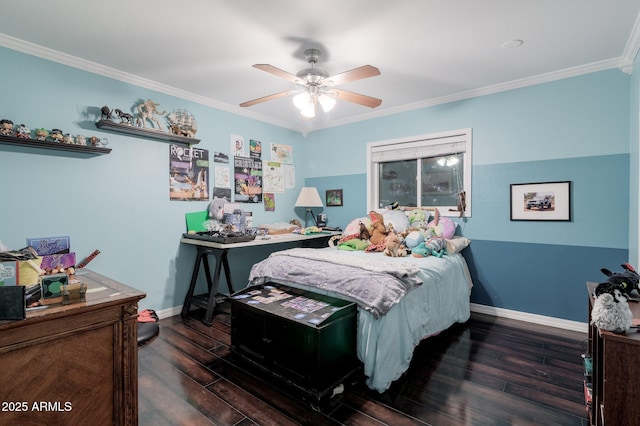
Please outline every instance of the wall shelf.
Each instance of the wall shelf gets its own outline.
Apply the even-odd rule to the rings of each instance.
[[[10,136],[0,135],[0,144],[19,146],[32,148],[49,149],[54,150],[69,151],[81,153],[93,154],[97,155],[108,154],[112,151],[110,148],[92,146],[69,144],[57,142],[45,141],[40,141],[36,139],[27,139]]]
[[[95,123],[99,129],[128,134],[140,137],[144,137],[157,140],[187,144],[198,144],[201,140],[172,134],[160,130],[136,127],[131,125],[114,122],[110,120],[100,120]]]

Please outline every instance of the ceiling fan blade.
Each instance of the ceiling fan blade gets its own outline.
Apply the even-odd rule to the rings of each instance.
[[[349,82],[367,78],[375,76],[380,75],[379,69],[370,65],[366,65],[332,76],[328,77],[323,83],[324,85],[329,86],[334,86],[343,84]]]
[[[381,99],[376,98],[360,94],[339,89],[332,89],[328,91],[327,90],[326,95],[333,98],[350,102],[373,108],[377,107],[382,103]]]
[[[295,75],[283,70],[269,64],[256,64],[252,67],[270,73],[279,77],[290,81],[294,83],[301,84],[305,84],[302,80]]]
[[[264,102],[272,100],[291,95],[292,94],[301,92],[299,90],[290,90],[270,95],[241,103],[240,106],[243,107],[247,107],[255,105]]]

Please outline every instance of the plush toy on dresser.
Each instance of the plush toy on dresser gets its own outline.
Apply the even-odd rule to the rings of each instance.
[[[609,282],[599,283],[594,292],[595,298],[591,314],[591,324],[602,330],[610,331],[619,334],[626,333],[630,328],[632,324],[633,316],[628,304],[627,298],[621,285]]]
[[[601,272],[608,277],[607,282],[618,284],[621,286],[629,302],[638,302],[640,300],[632,295],[633,290],[636,290],[640,295],[640,276],[629,263],[624,263],[621,265],[625,271],[619,272],[612,272],[606,268],[601,268]]]

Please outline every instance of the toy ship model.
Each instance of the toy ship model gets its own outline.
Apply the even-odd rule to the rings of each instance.
[[[197,131],[197,123],[195,119],[195,116],[186,110],[182,109],[177,109],[168,114],[167,119],[169,123],[169,131],[173,134],[193,138]]]

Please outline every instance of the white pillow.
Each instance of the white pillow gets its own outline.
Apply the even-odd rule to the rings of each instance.
[[[395,232],[398,233],[402,233],[410,226],[408,218],[404,212],[400,210],[379,209],[377,212],[383,215],[383,219],[385,226],[392,224]]]
[[[454,254],[459,252],[465,248],[470,244],[470,240],[464,237],[460,236],[454,236],[447,240],[447,254]]]

